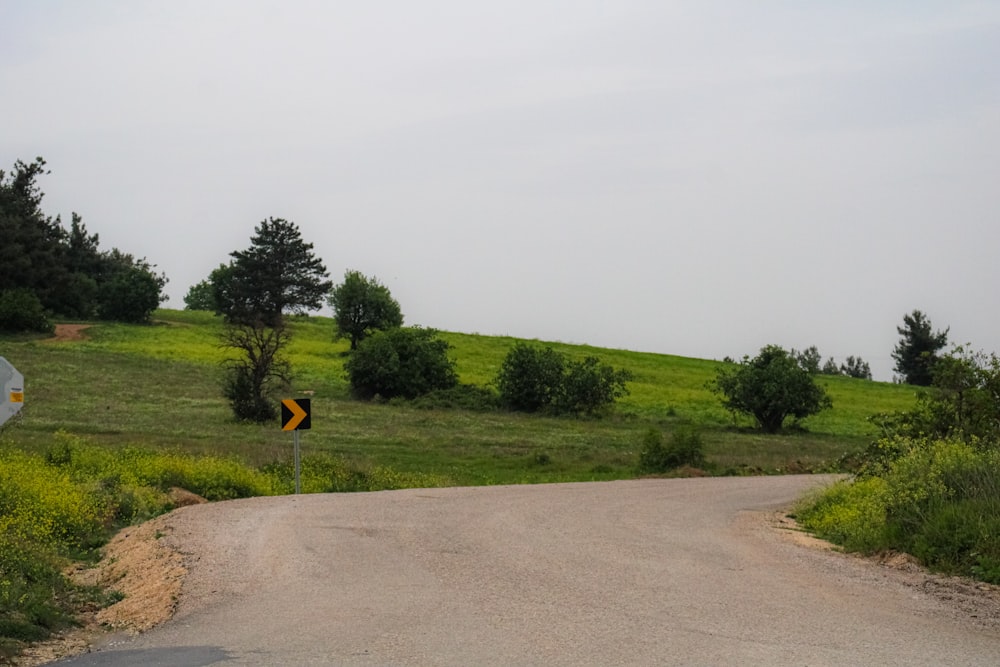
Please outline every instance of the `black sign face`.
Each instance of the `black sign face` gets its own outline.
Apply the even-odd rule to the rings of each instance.
[[[288,431],[301,430],[307,430],[311,428],[311,399],[283,399],[281,406],[281,414],[282,430]]]

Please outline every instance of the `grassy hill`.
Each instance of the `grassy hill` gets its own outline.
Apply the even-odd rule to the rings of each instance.
[[[908,409],[915,399],[912,387],[837,377],[819,377],[831,396],[835,408],[804,421],[805,431],[771,436],[749,429],[750,421],[735,421],[706,387],[719,362],[657,354],[550,344],[573,358],[594,354],[613,366],[630,369],[635,377],[613,416],[600,420],[541,417],[507,413],[418,408],[408,404],[365,403],[351,399],[342,366],[348,343],[332,341],[333,322],[326,317],[293,319],[293,340],[288,353],[295,377],[289,397],[309,395],[312,399],[312,429],[302,433],[303,455],[324,452],[338,455],[358,466],[386,466],[399,471],[429,473],[457,485],[613,479],[633,476],[642,436],[651,425],[668,433],[683,423],[700,427],[707,458],[717,473],[742,474],[829,469],[841,455],[862,448],[875,434],[867,419],[874,412]],[[183,452],[234,455],[254,466],[291,459],[292,437],[276,425],[256,426],[235,423],[220,390],[222,350],[218,345],[219,320],[208,313],[160,310],[151,326],[96,324],[86,331],[86,340],[59,342],[0,337],[0,353],[25,375],[26,401],[20,420],[3,432],[4,444],[36,452],[46,451],[54,432],[63,430],[107,446],[140,445]],[[489,384],[515,339],[444,332],[463,383]]]

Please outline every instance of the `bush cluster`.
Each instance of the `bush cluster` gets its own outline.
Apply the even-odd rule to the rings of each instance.
[[[601,362],[597,357],[588,357],[579,361],[570,361],[565,356],[549,347],[539,348],[519,341],[508,353],[495,380],[501,403],[511,410],[529,412],[543,411],[558,414],[574,414],[597,415],[607,410],[618,399],[628,394],[626,384],[633,375],[625,369],[618,370]]]

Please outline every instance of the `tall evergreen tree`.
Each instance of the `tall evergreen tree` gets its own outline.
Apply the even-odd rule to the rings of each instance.
[[[300,314],[320,308],[333,283],[326,279],[328,274],[321,260],[313,255],[313,244],[304,242],[297,225],[280,218],[269,218],[257,225],[248,250],[231,252],[231,273],[218,296],[218,304],[230,322],[261,322],[267,326],[275,326],[281,323],[284,313]]]
[[[930,386],[933,380],[932,370],[939,351],[947,345],[948,328],[943,331],[933,332],[930,320],[919,310],[914,310],[912,314],[904,315],[904,327],[897,327],[897,331],[901,337],[891,356],[896,361],[895,369],[904,383],[920,386]]]
[[[38,157],[33,163],[25,163],[18,160],[10,173],[0,170],[0,255],[0,290],[23,288],[32,290],[46,309],[58,311],[60,292],[67,284],[67,270],[65,260],[65,232],[57,219],[46,218],[40,208],[43,195],[36,181],[38,177],[45,174],[45,161]]]
[[[332,285],[322,262],[313,255],[311,243],[304,242],[296,225],[283,219],[268,218],[257,226],[248,250],[231,252],[232,260],[211,273],[210,280],[213,286],[215,305],[226,318],[227,324],[222,343],[238,355],[226,361],[227,373],[223,389],[237,419],[261,422],[273,419],[275,415],[270,395],[278,387],[288,383],[291,368],[282,353],[291,337],[283,317],[285,313],[302,313],[319,308]]]

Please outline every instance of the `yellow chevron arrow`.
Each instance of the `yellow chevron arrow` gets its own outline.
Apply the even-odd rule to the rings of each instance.
[[[300,407],[296,400],[292,399],[284,399],[281,404],[292,413],[292,417],[283,424],[282,430],[287,431],[294,431],[299,425],[309,414]]]

